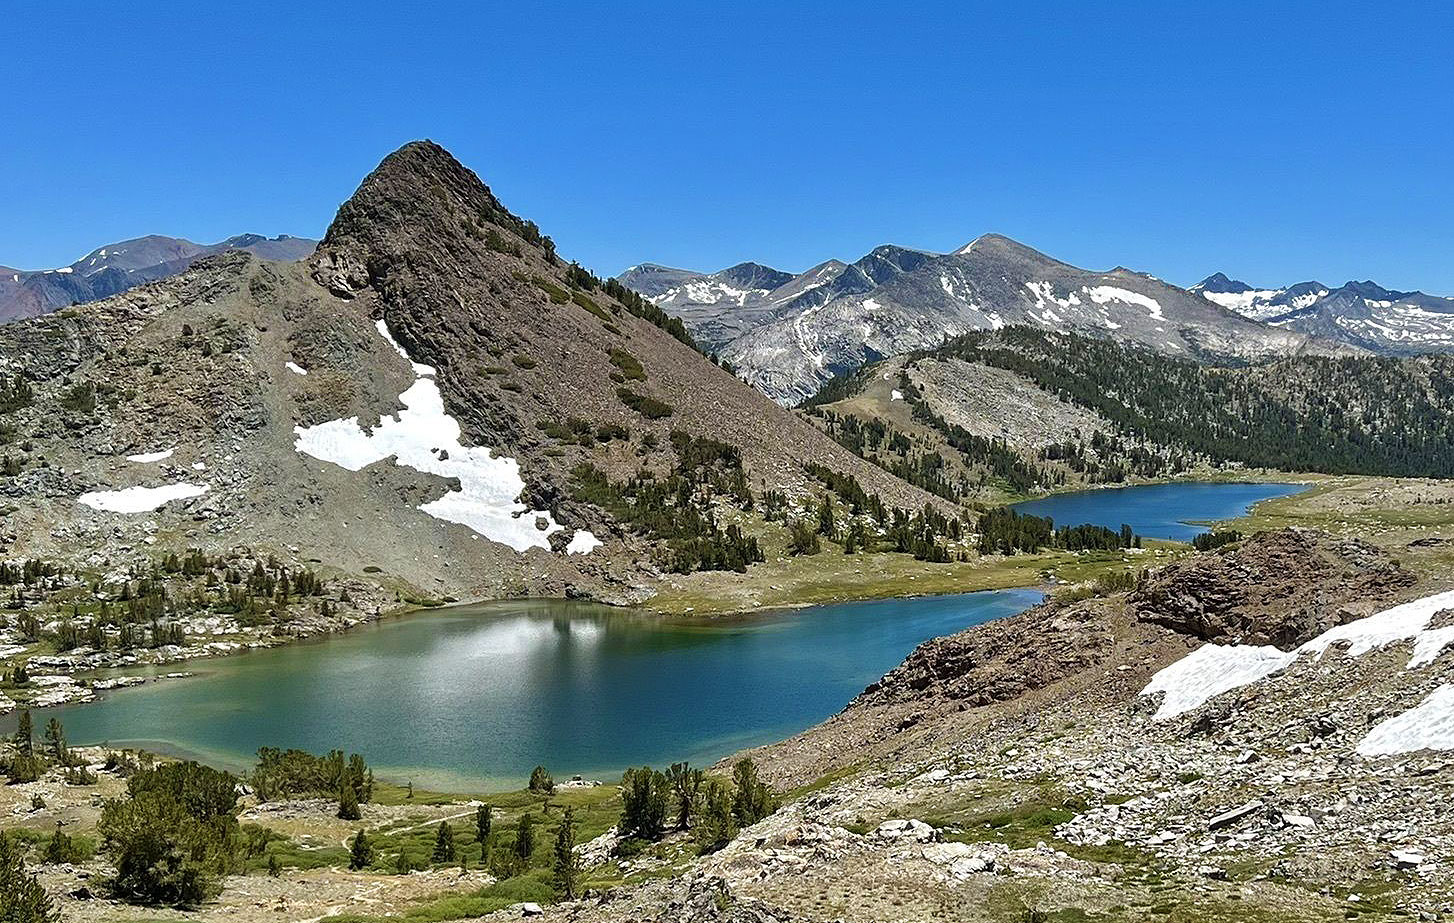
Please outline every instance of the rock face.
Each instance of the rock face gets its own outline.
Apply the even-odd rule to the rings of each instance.
[[[933,639],[917,647],[904,662],[866,689],[854,704],[883,704],[941,697],[976,707],[1010,700],[1091,668],[1102,661],[1114,646],[1104,600],[1090,600],[1066,606],[1053,602],[949,636]]]
[[[1096,598],[1065,604],[1053,600],[1019,614],[926,642],[855,700],[855,705],[899,703],[941,698],[977,707],[1011,700],[1109,662],[1126,636],[1149,638],[1137,625],[1169,629],[1186,640],[1293,647],[1334,625],[1364,616],[1390,603],[1414,583],[1414,577],[1374,546],[1354,539],[1338,539],[1309,530],[1289,529],[1257,535],[1220,553],[1199,554],[1149,574],[1124,600]]]
[[[1337,540],[1308,530],[1288,529],[1259,536],[1218,553],[1200,555],[1150,576],[1127,600],[1138,618],[1205,641],[1272,646],[1290,649],[1336,625],[1368,614],[1414,582],[1414,577],[1376,547],[1355,539]]]
[[[1000,235],[988,234],[947,255],[883,245],[852,264],[825,263],[773,289],[734,289],[728,298],[716,277],[654,267],[634,267],[622,279],[683,319],[749,381],[780,402],[793,404],[807,397],[832,376],[883,357],[934,346],[958,334],[1018,324],[1137,342],[1178,356],[1243,358],[1292,353],[1316,347],[1305,334],[1269,327],[1153,277],[1121,268],[1096,273],[1065,264]]]
[[[212,244],[198,244],[188,240],[155,235],[118,242],[97,248],[68,266],[52,270],[26,272],[0,267],[0,323],[39,315],[75,304],[111,297],[143,283],[177,275],[205,256],[231,249],[245,250],[263,259],[290,262],[302,259],[312,253],[318,241],[286,235],[269,238],[256,234],[243,234]]]

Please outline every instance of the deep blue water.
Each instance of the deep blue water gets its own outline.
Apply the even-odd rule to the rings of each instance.
[[[1208,528],[1198,524],[1241,517],[1258,501],[1300,493],[1307,485],[1267,483],[1171,483],[1120,488],[1110,488],[1054,495],[1046,498],[1014,504],[1014,509],[1022,513],[1051,517],[1057,526],[1070,526],[1088,523],[1118,529],[1123,524],[1129,524],[1136,533],[1144,537],[1188,541]]]
[[[830,716],[924,640],[1023,610],[1041,599],[1037,590],[1009,590],[974,594],[852,603],[708,622],[682,623],[570,601],[521,601],[437,610],[359,628],[340,636],[187,665],[199,675],[114,691],[98,702],[59,709],[71,742],[126,744],[197,757],[228,768],[246,768],[262,745],[361,752],[384,777],[447,789],[470,790],[519,784],[538,762],[561,778],[576,773],[607,779],[628,765],[661,765],[683,759],[705,764],[743,747],[783,739]]]

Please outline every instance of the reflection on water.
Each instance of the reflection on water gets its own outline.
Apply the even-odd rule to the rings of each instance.
[[[558,775],[611,776],[630,764],[711,761],[738,748],[786,737],[829,716],[924,640],[1027,608],[1040,598],[1036,591],[1013,590],[955,596],[857,603],[706,623],[669,622],[575,601],[523,601],[447,609],[363,627],[341,636],[192,665],[199,676],[114,691],[101,702],[60,709],[69,737],[76,743],[134,744],[203,758],[218,764],[243,769],[260,745],[359,751],[386,776],[455,789],[517,785],[538,762]]]

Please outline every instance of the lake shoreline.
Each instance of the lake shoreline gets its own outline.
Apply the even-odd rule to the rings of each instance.
[[[51,685],[40,703],[6,699],[0,718],[24,707],[38,711],[102,700],[117,687],[97,687],[95,683],[138,677],[146,684],[176,677],[154,674],[164,666],[176,667],[169,674],[186,673],[186,665],[218,661],[235,655],[318,641],[353,633],[361,626],[385,624],[403,617],[470,606],[548,601],[557,597],[516,597],[464,599],[437,606],[406,604],[336,623],[321,623],[287,636],[250,637],[243,642],[208,642],[170,651],[164,649],[147,652],[149,659],[145,663],[84,665],[65,670],[63,655],[33,655],[34,670],[41,676],[67,677],[71,682]],[[621,605],[605,600],[589,601],[624,612],[637,611],[647,619],[706,625],[795,612],[826,605],[953,596],[994,590],[1029,589],[1045,593],[1070,581],[1044,579],[1043,572],[1027,568],[1003,574],[1005,578],[974,582],[974,576],[989,577],[1013,559],[988,556],[958,567],[968,581],[924,590],[906,586],[903,578],[844,585],[845,593],[824,598],[759,603],[698,611],[694,606],[671,611],[654,606],[651,599],[636,605]],[[1049,499],[1164,486],[1277,483],[1302,485],[1302,491],[1255,501],[1236,519],[1251,515],[1259,504],[1294,496],[1328,480],[1324,475],[1281,475],[1275,472],[1255,472],[1270,476],[1265,479],[1168,479],[1142,484],[1100,485],[1093,488],[1048,494],[1035,500],[1018,501],[1010,506]],[[909,581],[917,574],[939,577],[946,565],[921,564],[910,568]],[[1055,566],[1055,558],[1042,555],[1047,566]],[[1013,556],[1020,561],[1035,560],[1035,556]],[[886,551],[884,557],[908,557]],[[1215,519],[1204,522],[1208,525],[1227,520]],[[1271,480],[1276,474],[1288,480]],[[652,599],[663,594],[660,588]]]
[[[429,618],[389,620],[375,632],[341,634],[328,644],[292,645],[214,661],[215,668],[174,683],[148,683],[53,711],[77,744],[137,748],[234,769],[248,767],[258,746],[361,752],[381,777],[441,791],[483,791],[516,781],[538,762],[562,779],[575,775],[606,781],[626,766],[686,760],[705,766],[738,751],[784,739],[826,719],[925,640],[1031,608],[1043,597],[1034,590],[1007,590],[938,598],[874,601],[824,607],[814,616],[764,612],[739,624],[723,621],[708,627],[641,618],[592,604],[555,601],[493,603],[476,610],[451,606]],[[414,765],[422,753],[432,762]]]

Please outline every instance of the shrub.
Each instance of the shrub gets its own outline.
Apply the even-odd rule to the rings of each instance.
[[[624,387],[617,389],[618,398],[627,406],[649,419],[658,419],[672,415],[674,409],[671,405],[649,396],[634,392]]]
[[[620,370],[626,380],[645,380],[647,376],[642,365],[639,360],[626,350],[618,348],[612,348],[609,353],[611,363]]]
[[[147,904],[194,905],[215,896],[221,889],[221,877],[233,866],[238,838],[236,777],[193,762],[167,764],[131,775],[126,798],[106,801],[98,827],[105,850],[118,870],[112,884],[120,898]]]
[[[18,847],[8,836],[0,832],[0,919],[9,923],[58,923],[60,915],[45,890],[28,870]]]

